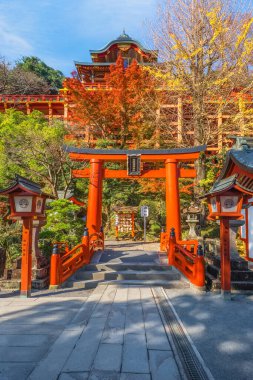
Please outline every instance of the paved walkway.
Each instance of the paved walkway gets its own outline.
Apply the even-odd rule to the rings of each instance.
[[[68,380],[72,379],[107,380],[183,380],[183,372],[172,337],[160,308],[157,304],[156,291],[151,287],[130,286],[100,285],[95,290],[66,289],[51,291],[34,292],[31,299],[22,299],[15,293],[0,293],[0,380]],[[216,380],[251,380],[253,371],[253,338],[252,327],[253,297],[236,296],[233,301],[225,301],[218,296],[204,293],[200,294],[191,289],[168,289],[167,293],[171,302],[190,336]],[[157,262],[156,246],[132,243],[131,250],[127,250],[125,243],[119,242],[116,249],[111,242],[106,255],[102,256],[101,262],[138,262],[141,258],[146,262]]]
[[[20,380],[28,378],[36,380],[55,379],[65,380],[70,379],[150,380],[151,378],[156,380],[181,379],[162,321],[150,288],[128,287],[122,287],[118,288],[113,285],[97,287],[87,298],[87,293],[80,297],[41,297],[24,300],[18,298],[6,299],[1,299],[0,344],[0,379],[16,379]]]

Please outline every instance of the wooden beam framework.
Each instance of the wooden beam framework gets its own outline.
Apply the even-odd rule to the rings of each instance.
[[[141,154],[141,162],[164,162],[168,159],[172,160],[176,160],[178,162],[192,162],[199,158],[199,152],[193,152],[189,153],[178,153],[172,154]],[[78,153],[71,152],[69,155],[70,159],[74,161],[89,161],[94,158],[97,159],[102,160],[105,162],[119,162],[126,161],[126,154],[101,154],[97,153],[93,155],[88,153]]]
[[[127,171],[128,170],[119,170],[107,169],[103,169],[103,177],[104,179],[113,178],[125,179],[154,178],[166,178],[166,173],[165,168],[161,168],[159,169],[146,170],[142,170],[140,176],[128,176]],[[84,169],[80,169],[74,170],[73,169],[72,174],[74,178],[90,178],[90,171],[89,167]],[[180,168],[179,171],[179,178],[195,178],[196,176],[196,170],[194,169],[190,169]]]

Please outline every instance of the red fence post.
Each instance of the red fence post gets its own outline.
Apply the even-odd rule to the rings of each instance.
[[[88,261],[90,261],[90,257],[89,242],[89,232],[88,227],[87,229],[85,226],[84,231],[82,239],[82,243],[84,247],[83,248],[85,255],[88,259]]]
[[[53,251],[51,256],[50,267],[50,289],[56,289],[60,286],[61,282],[60,275],[60,251],[58,248],[58,244],[55,244],[53,248]]]
[[[160,250],[161,252],[166,251],[166,247],[167,241],[166,242],[167,233],[165,232],[165,228],[163,227],[161,228],[160,239]]]
[[[201,245],[198,245],[196,261],[195,262],[195,274],[194,285],[198,286],[199,287],[204,287],[205,285],[205,266],[204,255],[203,250]]]
[[[174,265],[174,260],[175,246],[176,242],[175,229],[173,228],[172,227],[170,231],[169,246],[168,261],[169,265]]]

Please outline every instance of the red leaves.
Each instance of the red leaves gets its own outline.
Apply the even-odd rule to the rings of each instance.
[[[68,89],[70,106],[70,116],[72,121],[82,125],[82,130],[88,127],[92,131],[96,138],[116,139],[120,147],[123,147],[131,141],[133,145],[138,146],[140,141],[142,141],[146,129],[152,122],[152,107],[155,115],[155,109],[156,105],[155,100],[154,82],[147,72],[134,60],[128,68],[124,68],[124,63],[123,58],[119,56],[115,65],[110,65],[110,73],[105,75],[105,88],[100,88],[91,90],[77,79],[73,78],[66,79],[64,85]]]

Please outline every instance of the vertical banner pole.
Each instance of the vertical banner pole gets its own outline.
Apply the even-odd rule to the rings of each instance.
[[[144,216],[144,242],[146,242],[146,216]]]

